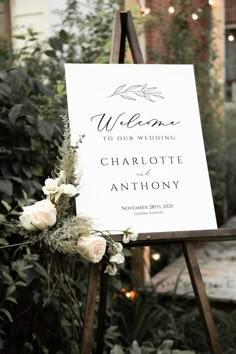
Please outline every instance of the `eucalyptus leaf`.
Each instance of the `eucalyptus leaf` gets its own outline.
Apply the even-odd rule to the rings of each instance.
[[[1,237],[0,240],[0,246],[7,246],[9,244],[7,240]]]
[[[11,94],[11,90],[8,84],[4,83],[0,83],[0,95],[5,96],[3,97],[9,98],[7,97]]]
[[[4,179],[0,179],[0,192],[4,193],[9,196],[12,196],[13,190],[13,185],[11,181]]]
[[[137,341],[133,341],[132,346],[130,352],[130,354],[142,354],[141,348],[140,348],[138,343]]]
[[[38,122],[38,131],[41,136],[46,140],[52,139],[51,138],[54,132],[54,124],[44,120]]]
[[[125,354],[125,353],[120,345],[115,345],[110,352],[110,354]]]
[[[4,314],[8,319],[10,322],[13,322],[13,319],[11,313],[7,310],[3,308],[0,308],[0,312]]]
[[[7,301],[17,304],[17,301],[14,297],[8,296],[6,297],[6,301]]]
[[[18,117],[19,119],[22,109],[23,105],[22,104],[18,104],[14,106],[13,106],[10,111],[9,114],[9,118],[10,122],[14,125],[17,119]]]
[[[7,297],[11,295],[16,291],[16,287],[15,284],[12,285],[7,288],[6,294],[6,298]]]
[[[7,211],[8,212],[12,209],[11,205],[9,205],[6,201],[2,200],[1,201],[1,202]]]

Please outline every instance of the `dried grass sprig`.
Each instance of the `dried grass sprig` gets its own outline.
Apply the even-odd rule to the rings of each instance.
[[[92,232],[92,224],[91,219],[87,217],[77,216],[72,216],[74,217],[69,217],[65,219],[63,223],[53,230],[47,229],[39,235],[40,239],[45,245],[49,247],[52,252],[58,252],[70,255],[78,254],[78,246],[77,248],[78,239],[82,236],[89,236]]]
[[[58,164],[54,172],[54,176],[60,180],[60,184],[71,184],[78,188],[80,180],[78,173],[76,176],[75,170],[78,163],[78,156],[77,147],[71,146],[71,134],[69,120],[67,116],[62,116],[63,124],[64,124],[63,137],[62,145],[58,149],[59,156],[58,157]],[[58,201],[57,206],[57,211],[58,219],[61,220],[65,218],[69,215],[71,216],[75,214],[75,205],[74,200],[69,198],[64,195],[61,195]]]
[[[75,170],[78,158],[77,149],[76,147],[71,146],[71,133],[70,129],[69,120],[67,116],[63,116],[62,119],[64,124],[63,141],[61,147],[59,147],[59,156],[58,158],[59,162],[55,172],[56,176],[57,177],[61,179],[61,183],[70,184],[72,184],[76,186],[79,185],[79,181],[77,177],[76,178]],[[63,170],[63,175],[62,173]]]

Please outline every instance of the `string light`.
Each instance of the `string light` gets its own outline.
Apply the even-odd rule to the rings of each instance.
[[[125,293],[125,296],[130,299],[135,300],[133,299],[137,298],[137,292],[133,290],[130,291]]]
[[[160,258],[160,254],[158,253],[153,253],[152,256],[151,256],[154,261],[158,261]]]
[[[209,0],[208,2],[210,6],[214,6],[214,0]]]
[[[194,21],[198,20],[199,17],[198,16],[196,13],[192,13],[192,18]]]
[[[168,9],[168,11],[171,15],[172,14],[176,11],[175,10],[174,6],[170,6]]]
[[[229,36],[228,34],[228,41],[233,42],[235,39],[234,35],[230,34]]]
[[[134,290],[128,291],[124,288],[121,288],[121,291],[125,297],[130,299],[133,300],[137,298],[138,297],[138,293],[135,291]]]
[[[141,14],[142,16],[146,16],[150,14],[151,10],[150,8],[146,7],[142,7],[141,10]]]

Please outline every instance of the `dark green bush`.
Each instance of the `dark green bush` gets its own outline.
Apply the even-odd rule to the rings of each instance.
[[[227,192],[228,212],[229,216],[235,215],[236,211],[236,109],[235,105],[231,105],[227,104],[225,111],[226,133],[226,188]]]
[[[64,76],[64,62],[90,62],[97,59],[107,61],[109,49],[106,47],[111,33],[111,22],[115,3],[110,1],[110,8],[107,1],[94,1],[95,9],[100,18],[104,18],[103,24],[95,20],[97,16],[91,12],[82,18],[76,0],[67,0],[67,10],[62,16],[63,29],[59,29],[45,44],[39,43],[37,34],[31,29],[17,39],[22,42],[21,50],[11,51],[7,43],[1,45],[0,78],[0,198],[0,269],[0,352],[9,353],[78,353],[82,323],[81,310],[83,309],[88,269],[88,264],[80,259],[72,259],[50,255],[40,250],[26,247],[10,247],[23,241],[16,224],[22,205],[41,198],[43,181],[51,175],[57,161],[58,145],[61,139],[61,121],[60,116],[66,114],[67,110]],[[82,29],[90,34],[85,39]],[[102,24],[102,38],[98,35]]]
[[[186,350],[190,350],[194,351],[198,354],[208,354],[210,353],[206,335],[200,315],[195,303],[192,299],[172,296],[168,297],[163,297],[158,294],[158,289],[148,288],[144,288],[137,292],[137,297],[133,299],[127,298],[124,293],[119,292],[114,295],[107,313],[108,328],[112,328],[115,334],[111,340],[109,336],[109,329],[106,338],[106,350],[103,352],[109,354],[109,348],[113,347],[117,344],[125,349],[125,353],[133,353],[132,348],[132,344],[136,341],[142,350],[140,353],[160,353],[157,350],[166,339],[173,341],[173,349]],[[222,348],[224,354],[231,354],[235,351],[236,339],[234,333],[236,325],[236,313],[234,309],[232,312],[232,305],[227,307],[225,311],[217,308],[217,304],[212,304],[213,314],[216,324]],[[171,353],[167,350],[166,353]]]
[[[0,140],[1,153],[0,158],[1,163],[0,168],[0,199],[6,201],[13,206],[18,198],[22,198],[24,190],[32,199],[41,189],[42,179],[49,175],[51,166],[55,163],[59,130],[59,120],[57,115],[45,117],[42,116],[42,105],[47,103],[49,97],[55,93],[35,78],[28,76],[23,68],[16,68],[0,72],[0,129],[1,133]],[[56,114],[60,115],[60,109]]]

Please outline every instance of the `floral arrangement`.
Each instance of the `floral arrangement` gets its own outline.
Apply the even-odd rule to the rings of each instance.
[[[110,275],[116,274],[117,270],[117,265],[124,262],[123,244],[119,242],[116,242],[112,239],[110,231],[100,231],[94,230],[91,218],[81,215],[75,216],[74,198],[79,195],[79,177],[76,176],[75,170],[78,160],[78,147],[71,147],[69,121],[64,117],[64,139],[61,147],[59,150],[59,162],[58,167],[53,174],[53,178],[47,178],[42,189],[45,198],[32,205],[24,207],[20,219],[21,225],[24,229],[25,237],[29,239],[31,243],[39,243],[49,248],[51,252],[58,252],[70,255],[80,255],[89,261],[97,264],[104,257],[107,263],[105,271]],[[137,240],[137,234],[129,228],[123,231],[118,231],[123,233],[123,243]]]

